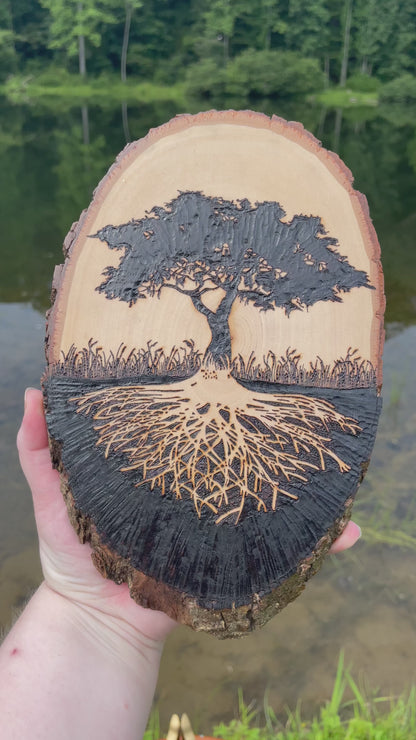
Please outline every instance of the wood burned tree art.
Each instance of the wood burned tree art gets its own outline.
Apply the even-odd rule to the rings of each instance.
[[[310,470],[325,469],[327,458],[333,458],[342,473],[350,468],[331,448],[331,428],[335,426],[346,433],[357,434],[361,430],[356,420],[342,416],[330,402],[298,395],[254,393],[243,388],[231,375],[232,345],[228,321],[234,301],[250,302],[262,312],[282,308],[287,315],[294,310],[304,310],[318,301],[342,301],[343,293],[359,287],[370,287],[367,274],[354,268],[338,251],[336,239],[325,234],[320,217],[295,216],[288,224],[281,219],[286,215],[278,203],[268,202],[252,205],[246,199],[236,203],[195,193],[182,193],[165,207],[155,206],[147,217],[118,226],[106,226],[95,235],[111,249],[123,252],[118,266],[105,269],[105,281],[96,289],[107,298],[125,301],[132,307],[141,299],[160,294],[162,289],[172,289],[190,298],[193,307],[207,319],[212,336],[199,372],[189,380],[164,387],[129,386],[94,391],[76,399],[78,411],[90,415],[106,456],[116,451],[128,458],[121,471],[134,470],[138,473],[137,487],[147,485],[165,495],[168,489],[179,500],[190,496],[199,516],[205,506],[219,523],[230,518],[237,524],[248,500],[260,511],[276,510],[281,495],[296,500],[299,495],[289,488],[294,483],[308,483]]]
[[[261,626],[299,594],[347,523],[356,491],[368,464],[380,409],[383,296],[378,244],[363,196],[353,190],[350,172],[299,125],[249,112],[211,112],[175,119],[126,148],[95,191],[92,203],[65,239],[65,264],[56,268],[46,341],[48,366],[42,382],[52,459],[60,474],[69,517],[81,541],[91,543],[94,564],[105,577],[128,584],[132,598],[143,606],[160,609],[181,622],[220,637],[239,636]]]

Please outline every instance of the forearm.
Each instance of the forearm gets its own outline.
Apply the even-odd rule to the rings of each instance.
[[[149,640],[125,622],[110,619],[96,610],[73,603],[42,584],[5,640],[0,650],[0,711],[3,740],[21,740],[52,737],[56,740],[91,739],[137,740],[143,733],[150,708],[156,683],[161,651],[161,643]]]

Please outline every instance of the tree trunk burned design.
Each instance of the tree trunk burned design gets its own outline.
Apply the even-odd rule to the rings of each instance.
[[[95,310],[106,315],[89,321],[78,307],[78,322],[87,321],[77,337],[75,319],[62,326],[58,297],[52,312],[48,372],[44,380],[48,424],[55,462],[62,472],[69,514],[81,537],[92,542],[97,568],[116,581],[128,580],[133,599],[164,611],[197,629],[205,629],[220,636],[237,635],[260,625],[296,596],[348,519],[352,498],[369,459],[379,409],[380,321],[382,302],[375,238],[362,206],[358,216],[352,209],[352,252],[343,233],[345,213],[340,211],[340,236],[328,227],[332,215],[311,209],[308,190],[298,204],[273,184],[274,198],[207,196],[228,179],[226,163],[219,162],[220,176],[197,174],[187,160],[188,134],[202,137],[201,151],[215,147],[227,125],[237,135],[253,123],[251,135],[260,137],[268,119],[254,114],[202,114],[155,136],[155,147],[172,133],[186,163],[175,194],[134,214],[134,196],[130,206],[118,205],[109,224],[104,207],[113,189],[120,205],[119,176],[105,179],[98,192],[99,213],[93,203],[75,236],[61,293],[69,311],[75,263],[84,240],[94,257],[87,282]],[[316,154],[352,199],[356,195],[342,167],[298,129],[298,149]],[[354,306],[371,305],[369,343],[359,328],[343,328],[345,311],[362,311]],[[319,329],[323,321],[333,333],[332,360],[323,361],[318,350],[313,355],[306,326],[325,350]],[[127,194],[144,179],[140,170],[130,173],[146,147],[145,143],[117,166],[127,173]],[[258,320],[262,344],[250,329],[253,346],[248,352],[241,327]],[[278,140],[286,136],[292,148],[290,124],[275,123]],[[344,358],[334,359],[343,334],[352,341],[345,345]],[[293,316],[303,313],[306,322],[292,335]],[[120,328],[117,345],[109,338],[113,322]],[[356,245],[362,232],[363,248],[370,256],[362,258]],[[296,350],[288,348],[287,337],[296,342]],[[210,123],[219,127],[215,136],[209,131]],[[82,286],[75,290],[79,307]],[[114,251],[112,264],[104,261]]]

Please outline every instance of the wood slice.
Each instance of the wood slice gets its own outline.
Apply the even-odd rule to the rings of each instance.
[[[380,408],[384,296],[378,244],[364,197],[352,189],[352,175],[335,154],[326,151],[301,125],[251,112],[213,112],[178,117],[126,148],[98,186],[91,205],[65,239],[65,264],[56,269],[47,336],[47,370],[43,382],[53,462],[60,471],[69,516],[81,540],[92,543],[94,563],[104,576],[129,585],[132,596],[139,604],[164,611],[179,621],[221,637],[238,636],[262,625],[299,594],[349,519],[353,497],[368,465]]]

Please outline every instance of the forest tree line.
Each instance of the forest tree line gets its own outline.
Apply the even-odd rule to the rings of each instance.
[[[184,82],[191,94],[207,98],[225,93],[238,96],[296,95],[316,91],[335,84],[365,91],[376,91],[381,84],[399,80],[408,87],[416,83],[416,0],[105,0],[2,0],[0,7],[0,78],[3,82],[12,75],[55,75],[58,82],[60,73],[72,73],[92,79],[105,75],[118,75],[123,82],[132,79],[166,85]]]

